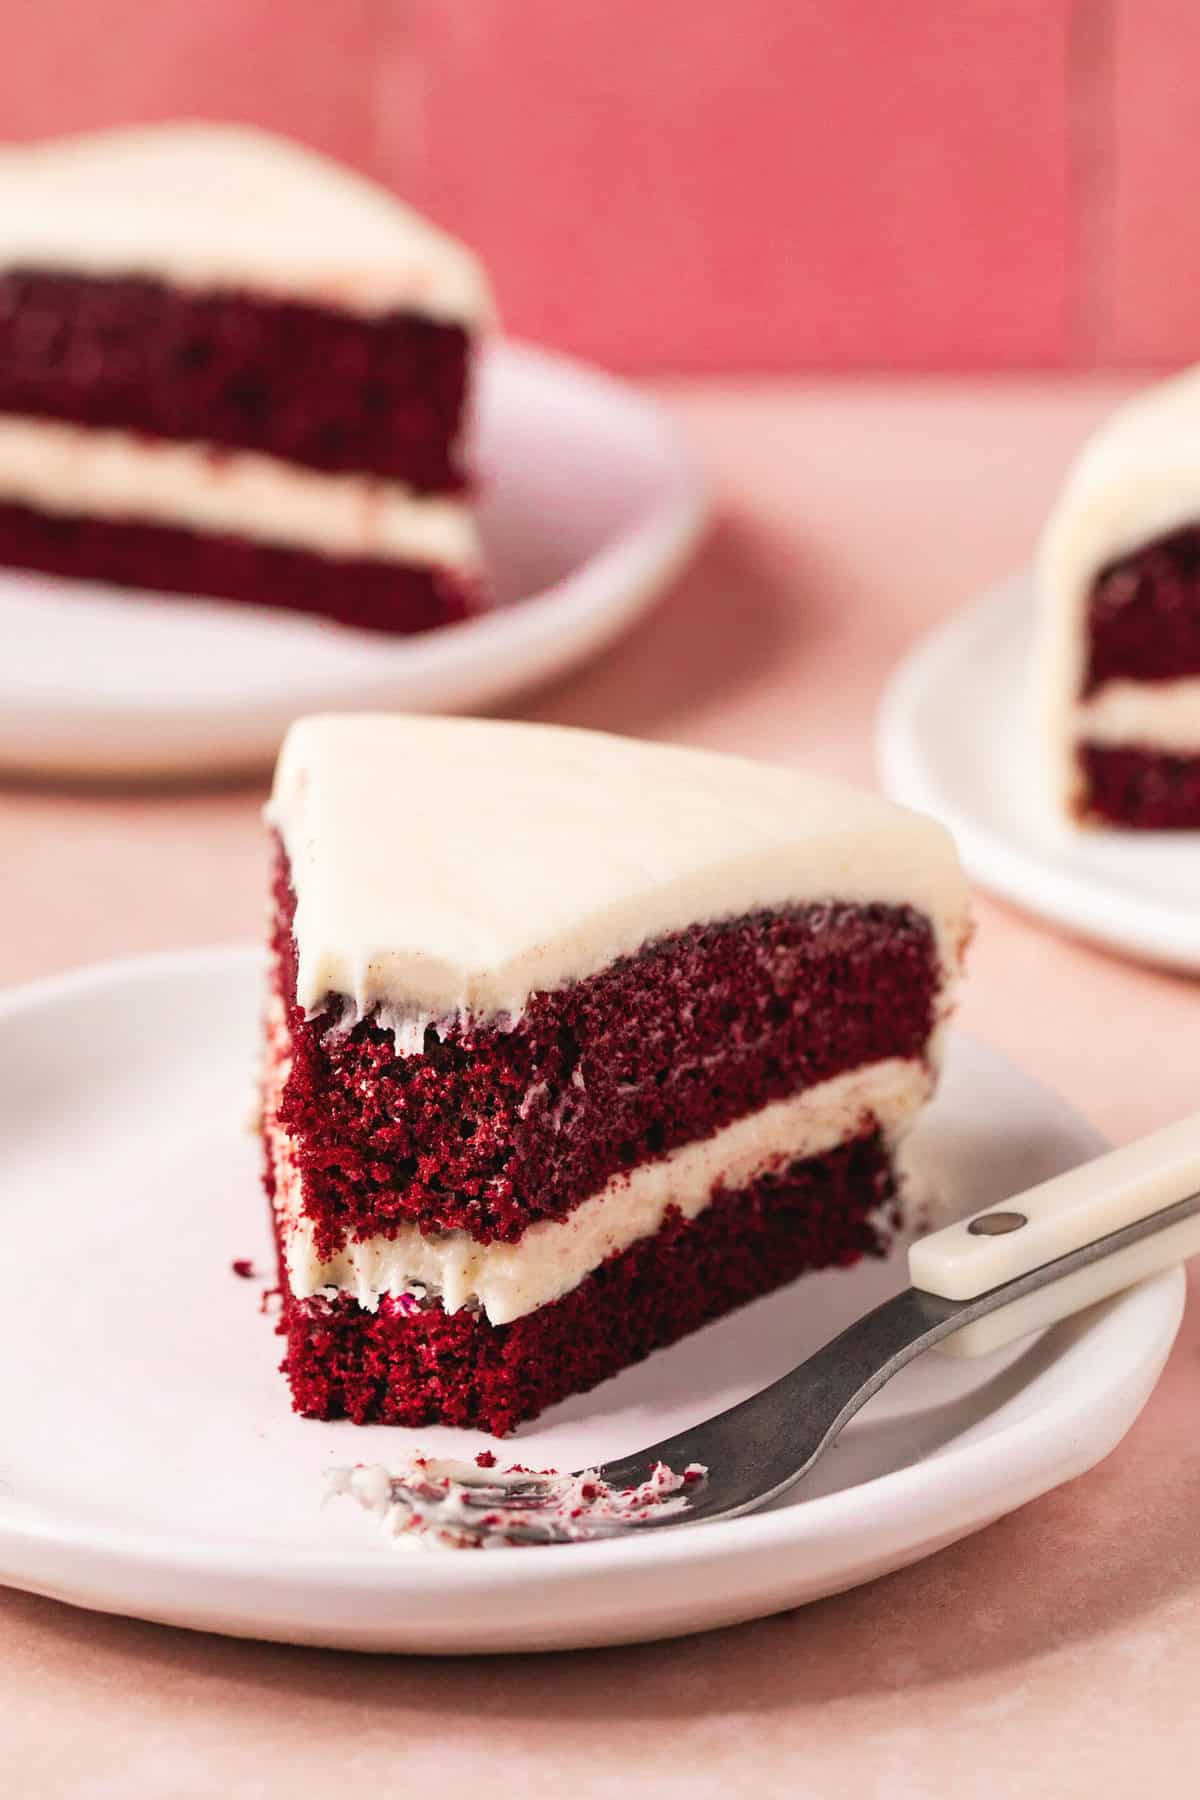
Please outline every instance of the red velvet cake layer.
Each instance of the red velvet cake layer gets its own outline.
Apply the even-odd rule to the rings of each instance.
[[[560,1300],[503,1326],[491,1326],[483,1315],[384,1298],[376,1314],[365,1312],[353,1298],[295,1300],[281,1266],[285,1363],[297,1412],[307,1416],[417,1426],[435,1423],[481,1428],[500,1436],[566,1396],[584,1391],[715,1318],[788,1282],[808,1269],[848,1264],[886,1249],[868,1215],[893,1197],[892,1175],[886,1148],[872,1135],[763,1179],[737,1194],[718,1190],[710,1207],[689,1223],[674,1211],[657,1233],[616,1254]]]
[[[308,1022],[297,1005],[293,902],[286,859],[280,853],[275,876],[275,974],[292,1042],[292,1065],[278,1114],[292,1140],[319,1252],[327,1255],[348,1236],[368,1236],[414,1219],[425,1229],[463,1229],[480,1242],[514,1241],[538,1218],[561,1218],[614,1177],[816,1083],[885,1057],[922,1058],[935,1017],[940,966],[929,921],[908,907],[808,905],[701,926],[662,938],[585,980],[533,996],[511,1031],[454,1023],[425,1032],[424,1055],[396,1055],[392,1036],[369,1018],[347,1031],[336,1030],[342,1006]]]
[[[19,505],[0,503],[0,565],[162,593],[209,597],[322,616],[363,629],[396,634],[414,633],[461,621],[480,609],[479,585],[449,570],[366,559],[328,557],[306,550],[156,524],[47,513]]]
[[[1079,755],[1087,789],[1080,811],[1085,818],[1135,829],[1200,829],[1200,756],[1182,756],[1142,749],[1091,744],[1081,745]]]
[[[1097,579],[1089,600],[1086,623],[1087,651],[1084,697],[1091,695],[1107,681],[1117,678],[1145,682],[1200,675],[1200,529],[1197,525],[1163,537],[1108,566]]]
[[[34,269],[0,271],[0,411],[255,451],[324,471],[372,472],[426,491],[453,491],[465,485],[455,448],[468,387],[469,339],[462,326],[403,311],[370,317],[247,292],[191,291],[148,279],[87,277]]]

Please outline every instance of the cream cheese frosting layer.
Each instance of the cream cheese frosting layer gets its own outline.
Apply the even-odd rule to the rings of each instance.
[[[105,276],[139,275],[190,287],[244,289],[369,314],[408,309],[470,325],[488,320],[493,306],[481,267],[470,251],[374,184],[288,140],[242,126],[187,122],[69,137],[0,150],[0,266],[53,269]]]
[[[368,476],[318,473],[255,452],[232,452],[196,443],[178,443],[12,415],[0,415],[0,501],[25,505],[47,512],[162,524],[201,532],[221,533],[338,556],[473,570],[480,565],[480,548],[469,507],[460,500],[417,494],[403,485]]]
[[[531,992],[586,978],[650,941],[690,926],[793,904],[834,902],[906,904],[930,917],[947,981],[955,974],[968,927],[967,891],[951,838],[939,824],[866,793],[786,769],[709,753],[550,726],[367,714],[314,716],[292,725],[281,752],[267,816],[285,844],[295,889],[299,1003],[313,1013],[330,993],[347,996],[361,1015],[376,1004],[402,1046],[419,1046],[423,1020],[518,1018]]]
[[[1038,551],[1036,573],[1038,609],[1033,688],[1038,732],[1050,763],[1058,798],[1069,805],[1080,783],[1074,751],[1077,735],[1076,705],[1082,690],[1086,659],[1086,608],[1094,579],[1109,563],[1157,539],[1200,520],[1200,366],[1148,390],[1118,410],[1086,443],[1048,520]]]
[[[1074,732],[1078,739],[1104,745],[1142,748],[1177,754],[1200,754],[1200,678],[1189,677],[1173,680],[1150,682],[1110,681],[1074,710]]]
[[[314,1250],[310,1223],[301,1214],[300,1182],[286,1134],[268,1121],[275,1167],[277,1200],[291,1291],[301,1299],[332,1289],[353,1295],[362,1307],[375,1311],[382,1295],[418,1294],[438,1298],[447,1313],[479,1305],[493,1325],[501,1325],[551,1303],[574,1288],[605,1259],[658,1230],[671,1206],[691,1220],[707,1209],[717,1183],[734,1192],[787,1163],[822,1155],[875,1125],[894,1141],[932,1093],[933,1070],[915,1059],[888,1059],[844,1074],[742,1118],[707,1139],[696,1141],[615,1179],[561,1220],[533,1224],[515,1244],[480,1244],[461,1231],[425,1237],[415,1225],[402,1227],[395,1235],[347,1242],[336,1256],[324,1262]]]

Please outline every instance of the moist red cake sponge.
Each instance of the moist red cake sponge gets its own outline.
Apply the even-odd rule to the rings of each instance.
[[[278,1249],[288,1376],[296,1409],[308,1416],[470,1426],[500,1433],[810,1268],[850,1262],[885,1249],[895,1197],[892,1149],[934,1087],[941,1034],[967,934],[966,892],[950,841],[938,826],[868,795],[743,761],[546,727],[362,715],[301,720],[283,749],[268,815],[278,841],[263,1090],[266,1179]]]

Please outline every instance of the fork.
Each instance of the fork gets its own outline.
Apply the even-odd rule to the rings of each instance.
[[[933,1348],[965,1357],[983,1356],[1102,1300],[1200,1251],[1200,1119],[1199,1114],[1055,1177],[1004,1203],[917,1240],[907,1252],[911,1286],[861,1318],[784,1376],[737,1405],[625,1458],[569,1475],[464,1471],[464,1477],[432,1482],[418,1475],[391,1479],[390,1499],[423,1527],[472,1544],[552,1544],[731,1518],[764,1506],[799,1482],[864,1404],[913,1359]],[[621,1518],[588,1499],[610,1492]],[[579,1505],[564,1519],[562,1499],[567,1487]],[[668,1476],[688,1467],[687,1481]]]

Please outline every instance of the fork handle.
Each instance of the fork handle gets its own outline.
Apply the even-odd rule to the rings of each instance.
[[[1047,1181],[1005,1202],[918,1240],[909,1251],[909,1274],[914,1287],[949,1300],[968,1301],[1157,1214],[1200,1191],[1200,1115],[1195,1115]],[[939,1347],[963,1357],[982,1355],[1066,1317],[1200,1251],[1200,1215],[1173,1222],[1056,1279],[1048,1269],[1046,1283],[964,1327]]]

